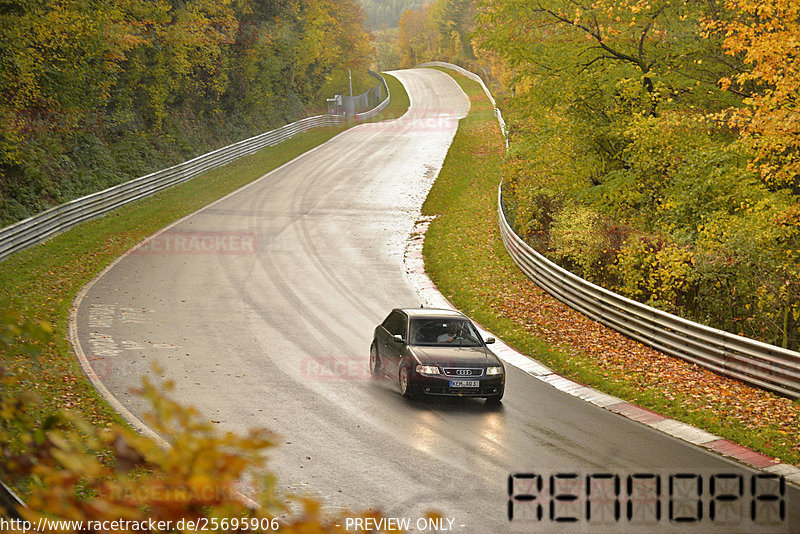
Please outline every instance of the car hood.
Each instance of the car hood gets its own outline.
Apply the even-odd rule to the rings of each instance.
[[[414,346],[409,348],[420,364],[437,364],[446,367],[467,367],[477,365],[481,366],[490,365],[500,365],[498,358],[490,351],[484,347],[466,347]]]

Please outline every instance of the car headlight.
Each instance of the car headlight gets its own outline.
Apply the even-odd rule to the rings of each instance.
[[[502,373],[502,367],[498,366],[493,366],[491,367],[487,367],[486,372],[486,376],[493,375],[501,375]]]
[[[439,370],[438,366],[428,365],[418,365],[416,368],[417,373],[431,375],[440,374],[440,370]]]

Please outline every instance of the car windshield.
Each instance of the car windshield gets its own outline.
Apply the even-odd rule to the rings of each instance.
[[[410,344],[414,345],[435,346],[467,346],[471,347],[482,346],[479,335],[470,321],[463,319],[440,318],[436,319],[412,319],[410,327]]]

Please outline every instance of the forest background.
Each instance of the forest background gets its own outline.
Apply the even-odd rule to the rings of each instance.
[[[432,58],[457,62],[488,78],[508,120],[511,147],[504,164],[506,206],[518,232],[539,249],[582,276],[651,305],[761,340],[797,349],[800,312],[800,214],[798,90],[799,7],[789,1],[663,2],[601,0],[587,5],[559,1],[485,0],[437,0],[421,7],[417,1],[364,2],[380,67],[409,67]],[[360,77],[373,59],[363,13],[352,0],[110,0],[25,0],[0,2],[0,224],[6,224],[40,210],[288,122],[318,109],[324,98],[345,88],[348,68]],[[219,438],[191,412],[174,405],[149,386],[144,391],[155,404],[163,426],[182,445],[169,452],[117,425],[100,431],[84,421],[60,415],[34,421],[27,397],[2,398],[3,431],[19,423],[26,455],[5,463],[13,471],[30,476],[46,490],[31,504],[60,504],[62,513],[97,512],[98,501],[84,496],[163,494],[164,482],[188,480],[220,499],[186,504],[227,513],[243,505],[230,488],[246,469],[263,466],[260,451],[272,443],[268,434]],[[37,343],[49,343],[51,326],[18,322],[14,314],[1,319],[0,350],[22,336],[30,357]],[[307,502],[297,532],[318,520],[316,503]],[[265,500],[263,517],[272,518],[283,507]],[[4,388],[16,379],[10,369],[0,368]],[[135,499],[125,514],[144,513]]]
[[[508,125],[510,148],[504,167],[504,201],[517,233],[545,255],[582,277],[638,301],[708,325],[795,350],[800,336],[800,118],[797,101],[800,84],[800,4],[786,0],[689,2],[684,0],[599,0],[589,3],[558,0],[439,0],[404,13],[399,21],[394,57],[405,68],[433,59],[455,62],[489,79]]]
[[[347,69],[353,70],[357,91],[370,82],[365,69],[409,67],[430,59],[452,60],[493,80],[509,125],[510,150],[504,171],[506,205],[517,232],[542,252],[583,277],[639,301],[709,325],[796,350],[800,333],[800,123],[798,116],[798,5],[787,0],[747,1],[602,0],[585,5],[564,0],[437,0],[424,5],[418,0],[356,0],[156,0],[112,0],[25,0],[3,3],[0,12],[0,196],[0,225],[9,224],[55,205],[159,169],[324,109],[324,99],[347,89]]]
[[[796,350],[800,333],[800,124],[797,108],[800,36],[797,4],[787,0],[747,1],[599,0],[588,5],[561,0],[433,0],[390,0],[323,0],[112,0],[22,0],[2,3],[0,19],[0,225],[6,225],[60,203],[145,174],[324,109],[324,99],[346,89],[348,68],[354,73],[356,91],[370,83],[365,69],[409,67],[430,59],[452,60],[493,80],[509,125],[510,150],[504,167],[506,208],[519,234],[551,258],[585,278],[631,298],[702,323]]]
[[[348,90],[348,69],[352,70],[356,92],[375,83],[366,72],[374,52],[363,23],[363,12],[355,0],[82,0],[14,0],[0,3],[0,227],[58,204],[143,175],[312,114],[325,112],[325,99]]]

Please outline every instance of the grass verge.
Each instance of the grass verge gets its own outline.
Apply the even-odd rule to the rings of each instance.
[[[461,122],[442,169],[423,207],[423,215],[437,215],[427,233],[424,248],[426,270],[441,292],[456,306],[518,350],[546,364],[559,374],[665,415],[688,423],[788,463],[800,463],[800,404],[663,355],[603,327],[548,296],[525,277],[511,260],[502,244],[497,223],[497,191],[501,178],[505,148],[491,105],[478,84],[442,68],[455,79],[471,99],[471,112]]]
[[[13,255],[0,263],[0,309],[13,309],[25,319],[48,322],[53,326],[54,335],[39,358],[33,360],[14,348],[0,355],[0,363],[21,379],[16,391],[3,392],[11,396],[23,390],[36,392],[42,401],[31,415],[42,422],[49,414],[61,408],[74,409],[96,425],[104,426],[112,422],[123,423],[120,418],[90,384],[73,354],[67,338],[68,317],[71,305],[80,289],[116,258],[145,238],[174,221],[201,208],[339,134],[352,125],[344,125],[331,128],[321,128],[302,133],[284,142],[204,174],[190,181],[150,197],[125,206],[103,217],[84,223],[41,244]],[[392,99],[389,106],[373,120],[387,120],[401,116],[409,107],[409,98],[400,82],[392,76],[385,75]],[[24,445],[12,442],[12,448]]]

